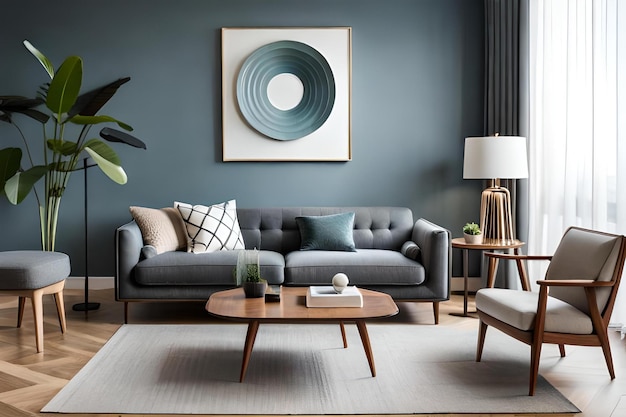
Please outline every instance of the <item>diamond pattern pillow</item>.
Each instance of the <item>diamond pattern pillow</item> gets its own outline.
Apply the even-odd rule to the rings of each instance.
[[[185,203],[175,202],[175,207],[177,207],[185,224],[189,238],[188,247],[188,252],[197,253],[213,252],[223,250],[245,249],[244,243],[237,217],[236,206],[236,200],[231,200],[226,202],[209,206],[199,205],[192,205]]]

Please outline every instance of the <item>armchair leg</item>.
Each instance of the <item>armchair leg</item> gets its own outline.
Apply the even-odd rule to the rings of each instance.
[[[485,338],[488,325],[486,324],[481,320],[480,319],[479,326],[479,332],[477,345],[476,358],[476,362],[480,362],[481,361]]]
[[[542,342],[535,339],[531,345],[531,362],[530,373],[529,392],[529,396],[534,396],[535,389],[538,376],[538,372],[540,360],[540,356],[542,347]]]
[[[561,357],[565,357],[566,355],[565,349],[565,345],[563,344],[559,344],[559,349],[560,355]]]
[[[598,333],[598,337],[600,341],[603,352],[607,366],[611,379],[615,379],[615,374],[611,351],[607,331],[603,328]]]

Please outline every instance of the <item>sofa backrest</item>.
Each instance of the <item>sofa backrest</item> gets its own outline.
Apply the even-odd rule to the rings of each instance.
[[[295,218],[299,216],[317,216],[351,212],[355,213],[353,236],[356,248],[366,248],[400,250],[403,243],[410,239],[414,223],[412,212],[409,208],[397,207],[384,207],[291,207],[259,208],[237,208],[239,224],[243,235],[246,248],[250,249],[271,250],[285,254],[300,249],[300,235]]]

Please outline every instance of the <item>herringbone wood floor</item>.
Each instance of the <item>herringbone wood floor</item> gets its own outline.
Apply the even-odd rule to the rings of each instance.
[[[67,311],[68,331],[64,336],[60,332],[54,305],[51,297],[45,299],[45,353],[37,354],[34,345],[34,330],[30,306],[26,311],[22,328],[16,329],[17,302],[14,298],[0,297],[0,417],[15,417],[41,415],[39,411],[87,362],[123,323],[123,304],[114,301],[113,289],[90,291],[90,301],[101,302],[101,309],[87,313],[72,311],[72,304],[82,302],[83,291],[77,290],[65,290],[65,303]],[[626,340],[622,341],[617,332],[611,332],[613,353],[617,376],[615,381],[610,380],[599,348],[569,347],[566,359],[550,358],[542,361],[541,373],[568,398],[583,410],[582,417],[611,417],[626,416]],[[130,323],[215,323],[203,309],[203,303],[135,303],[130,306]],[[399,303],[401,314],[389,320],[426,325],[432,323],[431,305],[419,303]],[[450,316],[450,312],[462,311],[462,297],[453,294],[452,300],[441,304],[440,326],[477,327],[477,319]],[[479,417],[492,417],[505,416],[483,414]],[[538,417],[538,415],[523,414],[524,417]],[[561,417],[552,413],[551,417]]]

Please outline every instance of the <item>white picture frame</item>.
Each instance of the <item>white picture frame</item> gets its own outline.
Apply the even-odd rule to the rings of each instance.
[[[350,161],[352,157],[351,128],[351,27],[297,28],[282,28],[222,28],[222,156],[224,162],[235,161]],[[302,137],[288,140],[279,140],[270,137],[256,129],[246,120],[237,98],[237,80],[243,64],[252,53],[265,46],[279,41],[295,41],[309,46],[321,54],[332,71],[334,82],[334,101],[331,110],[323,124],[310,133]]]

